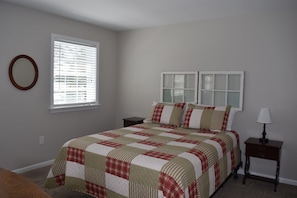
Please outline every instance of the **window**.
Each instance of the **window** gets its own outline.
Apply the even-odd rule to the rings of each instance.
[[[203,71],[199,73],[199,97],[198,102],[199,104],[220,106],[231,105],[231,107],[236,109],[242,111],[243,101],[243,95],[244,75],[244,71]]]
[[[161,101],[164,102],[176,103],[179,102],[196,102],[197,100],[197,81],[198,73],[196,72],[162,72],[161,77]]]
[[[99,43],[65,36],[54,34],[52,34],[51,45],[51,57],[52,61],[51,66],[51,108],[52,112],[87,109],[95,108],[99,105],[98,96],[98,73],[99,63],[98,59],[99,55]]]

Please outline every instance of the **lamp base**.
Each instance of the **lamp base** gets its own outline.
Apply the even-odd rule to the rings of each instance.
[[[264,144],[269,142],[269,140],[265,138],[259,138],[259,142],[263,143]]]
[[[259,138],[259,142],[262,142],[260,143],[265,144],[269,142],[269,141],[266,137],[266,124],[264,123],[263,127],[262,138]]]

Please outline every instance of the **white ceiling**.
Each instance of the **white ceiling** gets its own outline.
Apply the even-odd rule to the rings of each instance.
[[[100,26],[119,31],[159,26],[206,19],[217,18],[228,16],[251,13],[251,12],[268,10],[273,11],[277,9],[283,9],[297,6],[297,0],[0,0],[0,1],[10,3],[35,9],[61,16]]]

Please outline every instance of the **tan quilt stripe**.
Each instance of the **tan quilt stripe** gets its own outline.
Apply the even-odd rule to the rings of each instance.
[[[100,196],[100,198],[102,197],[117,198],[123,198],[125,197],[121,195],[108,189],[106,189],[106,196]]]
[[[130,134],[132,131],[125,128],[121,128],[116,130],[115,131],[114,133],[118,135],[122,135],[121,136],[123,135]]]
[[[217,135],[217,139],[218,138],[225,142],[227,151],[231,151],[233,148],[234,147],[232,138],[229,136],[224,133],[226,132],[221,132],[221,133]]]
[[[56,158],[55,157],[55,162],[54,163],[58,162],[59,161],[66,161],[67,157],[67,147],[62,147],[59,152],[59,156],[58,154]]]
[[[111,150],[113,151],[109,152],[108,157],[126,162],[131,163],[131,162],[135,157],[141,153],[146,152],[145,150],[140,149],[132,147],[128,148],[129,147],[123,147],[120,152],[117,150]]]
[[[127,137],[121,136],[118,138],[117,138],[109,140],[108,141],[116,143],[121,145],[125,145],[135,142],[135,140],[136,139]]]
[[[86,151],[85,154],[85,167],[93,168],[98,170],[99,171],[105,171],[106,167],[105,169],[105,156],[98,155],[94,153]]]
[[[85,167],[85,177],[86,181],[87,181],[91,183],[96,184],[96,185],[104,187],[105,185],[105,170],[101,171],[103,170],[96,168]]]
[[[146,128],[148,128],[148,130],[155,130],[151,128],[158,127],[161,125],[158,123],[144,123],[140,125]]]
[[[88,136],[81,137],[82,140],[86,140],[85,141],[87,145],[94,143],[97,143],[99,140],[96,138]]]
[[[161,171],[162,172],[172,177],[172,178],[176,178],[176,182],[177,182],[181,189],[185,190],[196,178],[195,179],[195,174],[193,174],[195,171],[193,166],[191,162],[190,162],[186,159],[180,157],[176,157],[172,159],[167,163],[165,164]],[[184,167],[188,167],[186,171]]]
[[[224,118],[225,114],[225,111],[212,111],[211,121],[209,129],[214,130],[221,130],[222,128],[223,123],[225,116]]]
[[[89,146],[89,145],[94,143],[94,139],[92,138],[86,138],[82,137],[84,138],[75,139],[70,142],[68,146],[71,147],[84,150],[85,149]],[[93,141],[88,141],[91,140]]]
[[[181,128],[182,127],[174,129],[174,131],[178,132],[187,133],[189,134],[190,133],[197,131],[197,129]]]
[[[132,153],[136,155],[142,154],[146,152],[147,150],[142,149],[134,147],[128,146],[123,146],[121,149],[124,151]],[[121,154],[121,151],[120,152]]]
[[[218,159],[218,154],[216,149],[213,145],[209,144],[202,142],[204,143],[201,143],[197,146],[194,148],[204,153],[207,157],[208,163],[208,167],[210,167],[214,165],[215,161],[219,160]]]
[[[133,182],[129,182],[129,196],[130,198],[153,197],[158,197],[158,190],[154,188],[148,186],[142,185],[138,183]]]
[[[180,124],[181,118],[183,113],[183,109],[175,107],[174,107],[172,112],[171,115],[169,124],[176,126],[179,126]]]
[[[159,173],[158,171],[153,170],[143,167],[132,164],[131,163],[130,170],[130,176],[129,178],[130,182],[138,183],[139,185],[143,185],[148,186],[152,188],[158,189]]]
[[[163,131],[158,130],[154,129],[151,129],[147,130],[141,131],[152,135],[157,135],[163,132]],[[156,127],[157,127],[157,126],[156,125]],[[158,125],[158,127],[159,127],[159,126]]]
[[[154,150],[154,151],[164,153],[166,153],[176,156],[182,153],[187,151],[188,149],[189,151],[189,148],[183,147],[177,147],[170,145],[164,145],[155,149]]]
[[[209,177],[208,172],[206,172],[200,176],[197,180],[198,196],[200,198],[204,198],[209,197],[209,189],[210,191],[209,184]]]
[[[212,120],[212,118],[213,110],[211,110],[205,109],[202,114],[200,124],[200,128],[203,129],[210,129],[211,124]]]
[[[219,165],[220,173],[219,171],[220,177],[220,184],[222,184],[224,182],[225,178],[229,177],[228,176],[227,171],[227,166],[228,168],[227,163],[227,159],[226,154],[224,157],[219,160]]]
[[[145,140],[149,141],[159,143],[165,144],[172,141],[173,139],[174,141],[174,139],[170,137],[160,136],[155,136],[151,137]]]
[[[78,178],[70,177],[66,177],[65,187],[71,190],[74,189],[77,191],[82,192],[86,192],[86,182],[83,180]]]

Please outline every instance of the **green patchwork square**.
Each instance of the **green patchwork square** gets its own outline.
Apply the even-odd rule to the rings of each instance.
[[[135,183],[140,184],[138,185],[143,185],[158,189],[159,181],[159,172],[154,170],[153,170],[143,167],[131,164],[130,170],[130,174],[129,181]]]

